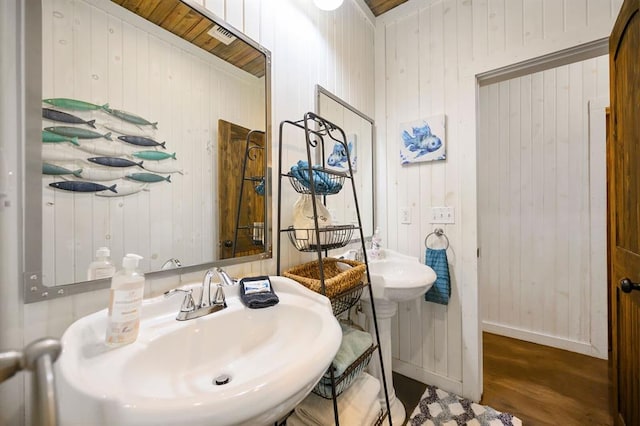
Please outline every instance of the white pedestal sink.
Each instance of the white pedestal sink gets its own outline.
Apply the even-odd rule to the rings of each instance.
[[[62,338],[62,353],[55,365],[61,425],[157,425],[161,424],[210,425],[271,425],[285,415],[309,393],[327,369],[340,345],[342,333],[328,299],[285,277],[271,277],[272,286],[281,301],[276,306],[260,309],[249,309],[242,304],[237,285],[225,288],[227,308],[200,318],[184,321],[175,320],[181,304],[180,296],[166,299],[162,296],[144,301],[139,337],[134,343],[118,348],[109,348],[104,343],[107,314],[104,310],[78,320],[67,329]],[[224,374],[229,378],[227,383],[216,383]]]
[[[389,397],[391,416],[394,425],[400,425],[404,423],[406,415],[403,405],[396,397],[392,377],[391,324],[391,318],[396,314],[399,302],[408,301],[422,296],[431,288],[436,278],[435,272],[429,267],[421,263],[415,258],[387,249],[383,249],[384,259],[368,260],[372,288],[375,301],[375,307],[385,374]],[[373,315],[368,292],[363,292],[362,303],[369,324],[373,324]],[[379,358],[374,355],[369,366],[372,373],[377,377],[381,377]],[[384,394],[381,394],[381,403],[384,407]]]

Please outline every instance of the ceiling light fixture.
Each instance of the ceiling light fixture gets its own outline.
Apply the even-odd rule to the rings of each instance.
[[[334,10],[340,7],[343,2],[343,0],[314,0],[315,5],[320,9],[322,10],[329,11]]]

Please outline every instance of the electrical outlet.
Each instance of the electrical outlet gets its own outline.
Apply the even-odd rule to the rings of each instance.
[[[411,209],[406,207],[400,209],[400,220],[402,224],[411,224]]]
[[[451,224],[455,223],[455,211],[454,207],[432,207],[431,210],[430,223],[437,224]]]

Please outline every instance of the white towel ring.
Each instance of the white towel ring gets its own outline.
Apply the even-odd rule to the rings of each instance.
[[[446,245],[445,249],[446,251],[449,247],[450,243],[448,238],[444,232],[445,231],[441,228],[435,228],[434,231],[428,234],[425,239],[424,244],[426,248],[429,248],[428,244],[428,240],[430,236],[434,235],[439,238],[444,237],[446,241]]]

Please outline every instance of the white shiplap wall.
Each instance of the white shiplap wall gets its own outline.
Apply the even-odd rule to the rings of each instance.
[[[113,141],[98,139],[80,141],[81,146],[94,144],[124,150],[128,155],[153,148],[134,146],[117,140],[121,133],[143,134],[165,144],[166,153],[175,153],[177,160],[167,159],[161,163],[183,171],[171,175],[171,182],[149,183],[145,191],[122,197],[102,197],[89,193],[76,193],[52,189],[48,184],[62,180],[57,176],[43,176],[43,283],[61,285],[85,280],[87,268],[99,246],[110,246],[112,259],[119,261],[128,251],[142,255],[141,270],[158,270],[167,259],[178,258],[184,265],[205,263],[218,257],[218,229],[211,220],[217,216],[217,185],[213,182],[217,172],[217,122],[222,119],[250,128],[264,130],[263,100],[264,96],[264,81],[236,69],[225,62],[166,32],[110,2],[56,1],[43,2],[43,98],[75,98],[132,112],[158,123],[157,130],[132,126],[100,110],[74,113],[86,120],[95,119],[98,133],[112,133]],[[82,175],[106,169],[85,160],[98,155],[64,143],[43,145],[43,159],[74,170],[82,169]],[[123,179],[97,182],[106,186],[116,185],[116,191],[128,183]],[[146,171],[135,167],[117,170],[132,174]],[[43,126],[60,126],[65,123],[43,120]],[[67,160],[49,161],[61,156]],[[154,161],[143,161],[148,167]]]
[[[334,12],[321,12],[309,0],[207,0],[204,5],[217,15],[224,18],[234,26],[265,46],[272,54],[272,106],[273,166],[276,171],[278,128],[279,122],[285,119],[299,119],[305,111],[314,111],[314,85],[319,84],[371,117],[374,110],[374,28],[371,15],[361,8],[360,1],[346,0],[341,8]],[[21,289],[21,264],[18,255],[21,246],[19,232],[3,232],[3,249],[0,266],[4,278],[0,285],[0,298],[3,308],[0,312],[0,323],[4,325],[0,335],[0,350],[7,348],[20,348],[30,341],[43,336],[60,336],[73,321],[84,315],[105,308],[108,298],[106,290],[22,306]],[[21,225],[18,198],[21,177],[19,165],[21,148],[15,133],[17,118],[8,107],[1,110],[3,126],[0,146],[9,168],[6,172],[9,197],[7,207],[0,211],[2,229],[17,230]],[[29,424],[24,404],[29,402],[29,397],[23,397],[24,376],[15,378],[0,387],[0,423],[11,425]],[[16,19],[20,3],[30,4],[28,0],[10,0],[2,2],[2,49],[9,54],[15,50],[15,34],[19,33]],[[145,296],[156,295],[183,282],[202,279],[202,271],[184,275],[148,281]],[[272,259],[228,268],[230,274],[257,273],[275,273],[275,263]],[[285,146],[284,164],[289,165],[299,160],[302,147],[299,139],[289,139]],[[303,257],[284,241],[284,267],[299,263]],[[20,73],[2,69],[3,87],[16,87]],[[291,195],[284,198],[284,205],[293,205],[296,196]],[[7,96],[10,106],[17,106],[18,96]]]
[[[476,253],[477,249],[476,98],[477,90],[476,75],[608,36],[620,6],[621,0],[567,1],[545,0],[411,0],[377,19],[376,27],[376,122],[378,129],[378,176],[387,186],[387,191],[381,191],[377,206],[386,246],[423,259],[423,238],[436,227],[428,222],[428,213],[431,206],[451,206],[455,208],[456,224],[443,226],[452,245],[448,252],[453,285],[451,303],[446,307],[419,301],[401,304],[392,330],[394,370],[479,400],[482,381],[481,335]],[[401,166],[398,156],[399,144],[398,124],[437,114],[446,114],[447,161]],[[400,224],[399,208],[411,207],[413,221],[410,225]]]
[[[604,156],[591,157],[590,152],[604,152],[605,136],[590,137],[590,122],[603,119],[603,112],[590,116],[590,102],[608,97],[608,55],[480,87],[479,96],[478,190],[479,239],[481,252],[479,263],[479,282],[481,289],[482,316],[485,330],[607,358],[606,280],[605,247],[600,245],[600,263],[591,260],[592,246],[606,235],[605,210],[603,204],[592,204],[591,199],[605,200],[604,186],[597,183],[606,181]],[[605,332],[592,333],[594,325]],[[589,167],[596,160],[598,167]]]

